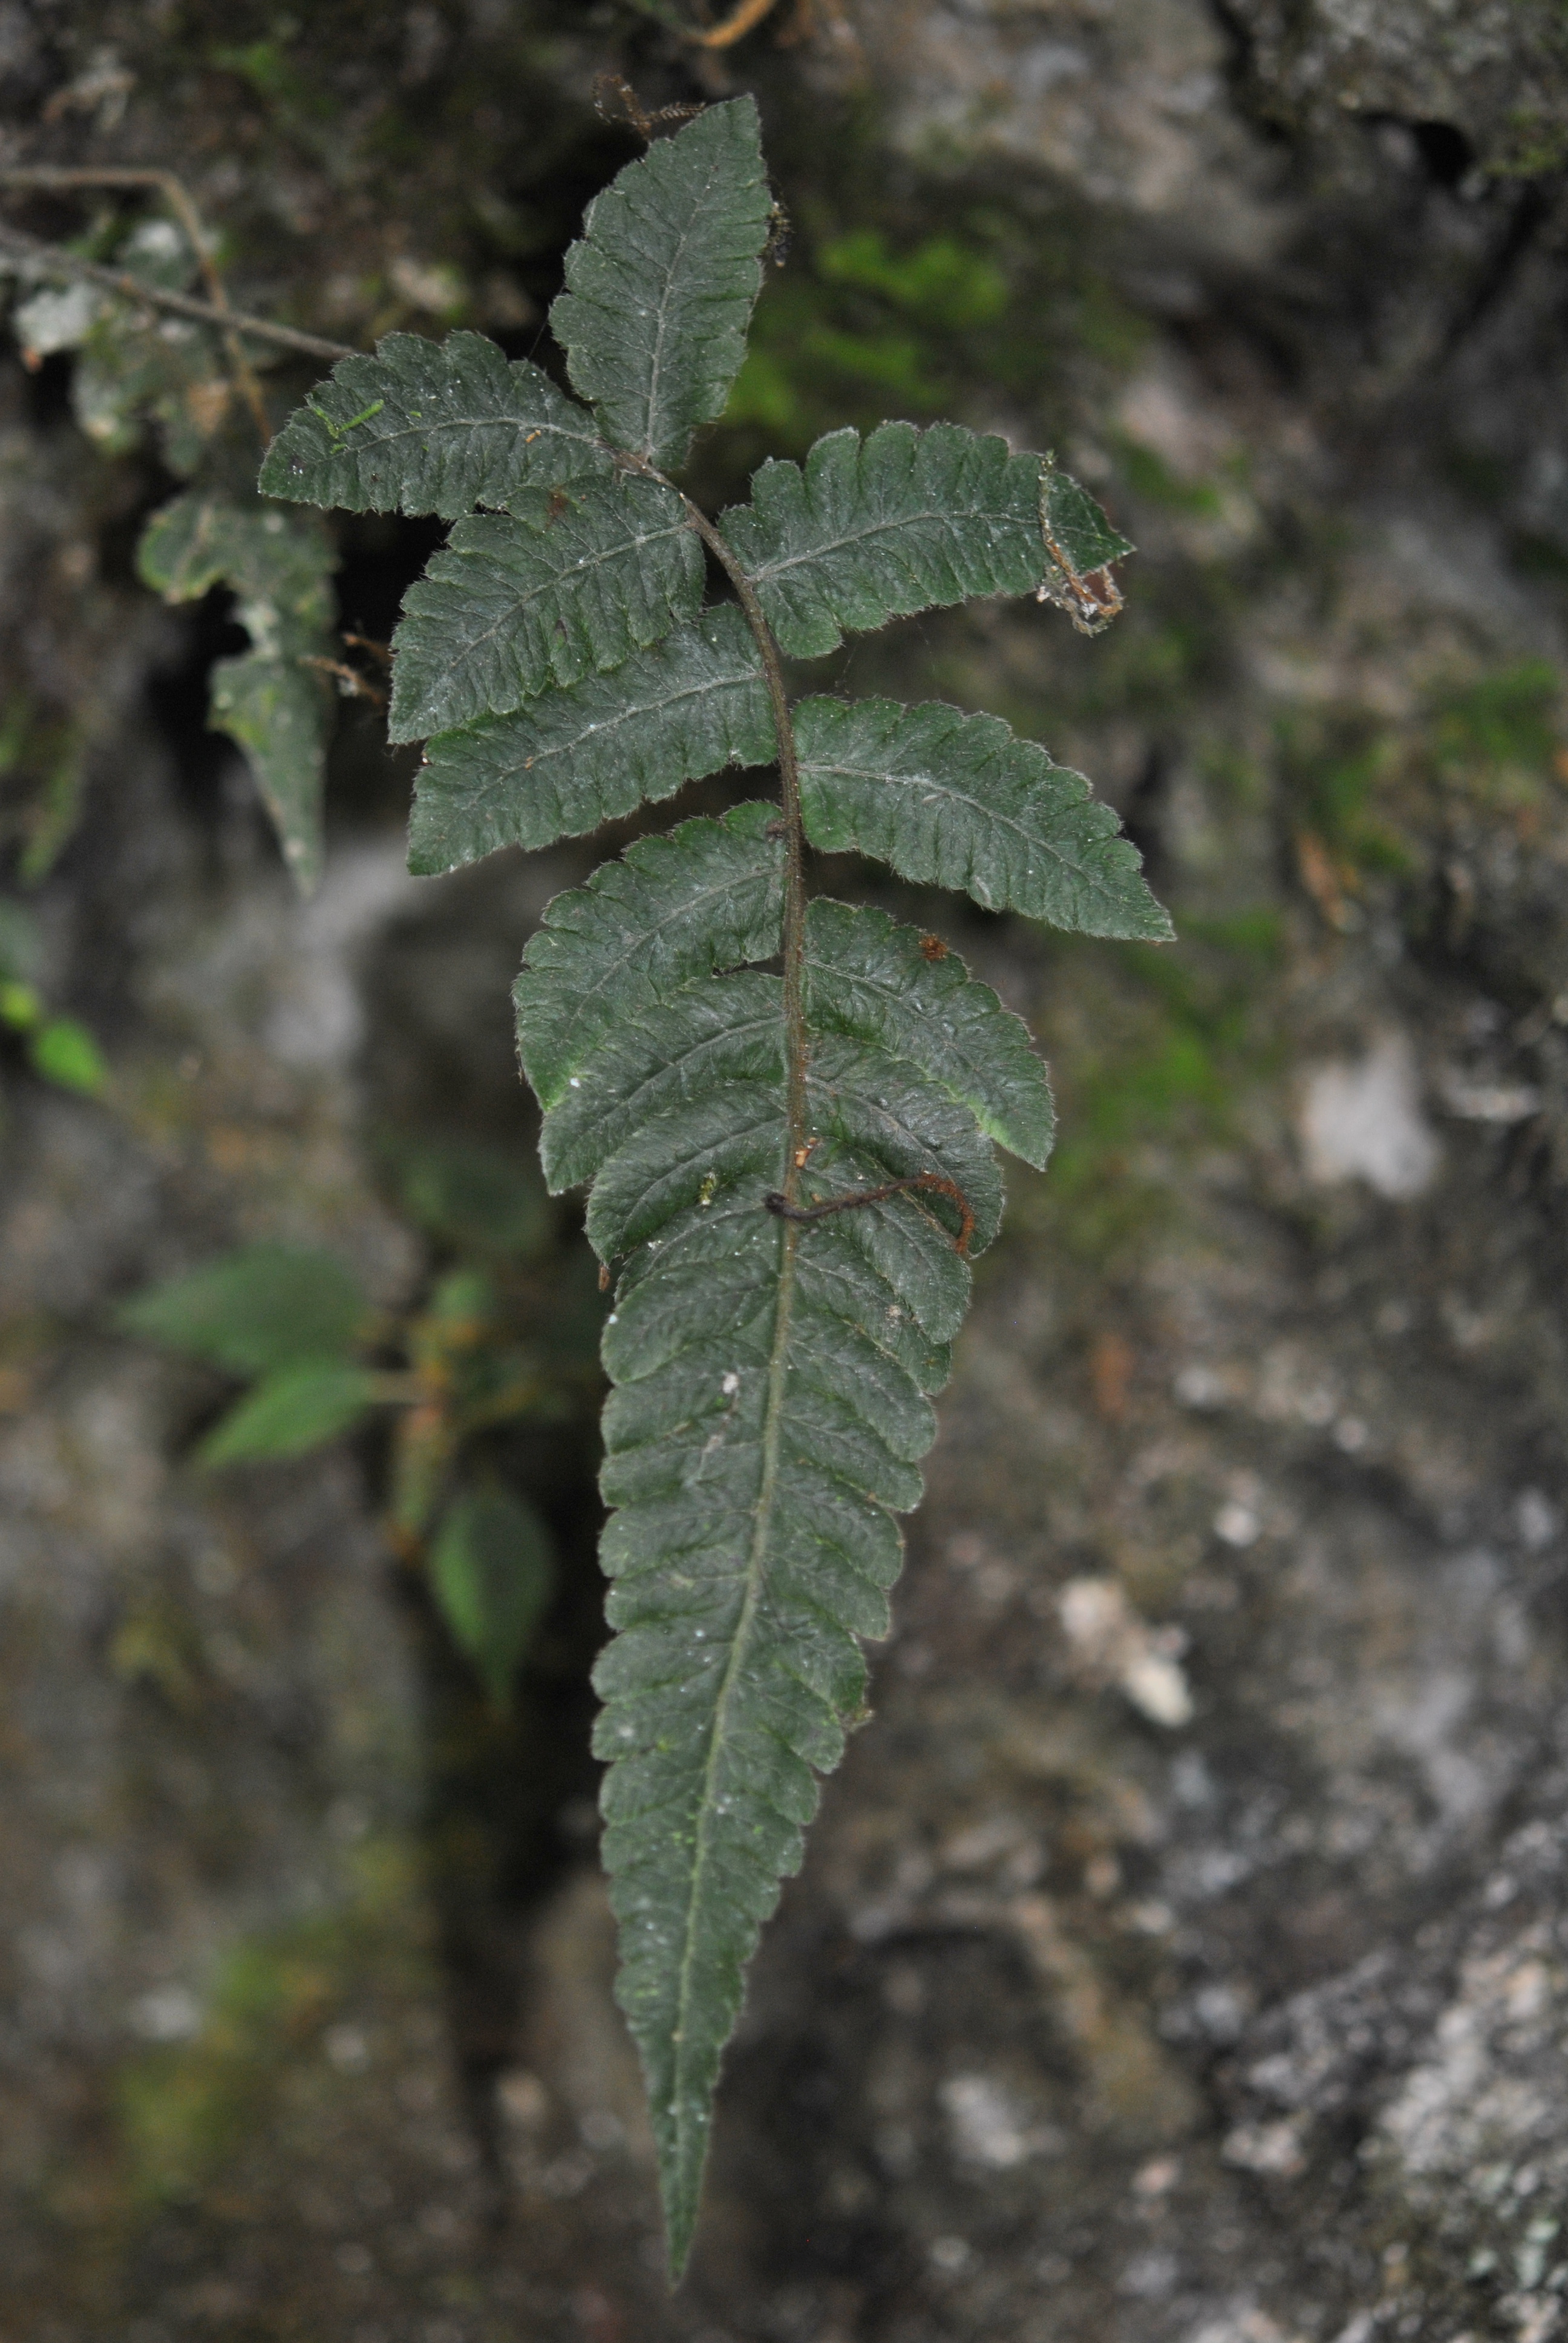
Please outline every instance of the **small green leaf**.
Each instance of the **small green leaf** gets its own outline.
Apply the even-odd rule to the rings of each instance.
[[[117,1313],[121,1325],[131,1333],[203,1358],[236,1374],[256,1374],[308,1361],[315,1363],[350,1353],[365,1326],[368,1306],[357,1279],[336,1256],[317,1252],[256,1244],[131,1298]]]
[[[657,482],[635,478],[572,492],[519,491],[508,515],[481,515],[457,523],[448,544],[407,592],[393,646],[396,655],[389,738],[397,741],[425,738],[486,714],[505,715],[551,683],[569,686],[595,670],[608,670],[697,615],[705,578],[702,550],[678,496]]]
[[[239,598],[267,603],[276,610],[273,625],[278,629],[319,628],[331,619],[334,554],[322,524],[312,516],[288,514],[191,490],[179,495],[151,516],[137,547],[137,568],[144,581],[173,604],[198,598],[216,584],[228,584]]]
[[[293,1457],[328,1443],[353,1428],[383,1396],[384,1377],[372,1370],[331,1360],[312,1360],[272,1370],[225,1415],[196,1452],[199,1464],[209,1469],[239,1462]]]
[[[966,890],[987,910],[1010,909],[1057,926],[1096,935],[1163,941],[1174,934],[1168,916],[1146,887],[1136,849],[1121,836],[1115,810],[1094,799],[1081,776],[1055,765],[1043,747],[1017,738],[1001,719],[930,702],[910,709],[882,699],[847,702],[825,698],[803,700],[795,710],[804,825],[812,842],[826,851],[857,851],[887,862],[904,878]]]
[[[410,831],[409,868],[420,876],[444,871],[512,843],[532,850],[595,828],[728,764],[749,766],[772,760],[777,746],[759,654],[740,612],[724,605],[627,659],[608,676],[592,675],[566,690],[546,690],[509,716],[485,716],[430,739],[417,780]]]
[[[26,1031],[36,1029],[44,1014],[41,997],[33,985],[12,979],[0,983],[0,1021],[16,1031]]]
[[[557,1571],[551,1534],[533,1505],[497,1483],[487,1483],[462,1494],[444,1515],[430,1557],[430,1580],[442,1615],[455,1641],[477,1670],[497,1709],[506,1705],[515,1674],[554,1591]]]
[[[588,415],[564,397],[528,360],[508,361],[493,341],[467,331],[451,333],[442,346],[408,334],[391,334],[379,343],[376,355],[345,357],[277,435],[262,467],[259,486],[265,495],[331,508],[437,515],[452,520],[478,506],[503,507],[521,489],[609,476],[610,459]]]
[[[761,282],[759,260],[773,212],[762,160],[757,107],[749,96],[709,106],[675,136],[656,142],[642,159],[626,167],[588,208],[583,238],[569,249],[565,265],[567,289],[551,307],[550,327],[567,352],[572,387],[594,404],[602,428],[613,444],[668,469],[681,464],[696,427],[720,416],[744,355],[747,327]]]
[[[109,1072],[92,1034],[75,1019],[51,1017],[35,1029],[27,1051],[34,1071],[58,1086],[91,1096],[100,1094],[107,1081]]]

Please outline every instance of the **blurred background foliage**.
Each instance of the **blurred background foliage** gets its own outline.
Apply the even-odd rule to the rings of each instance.
[[[513,1159],[482,1144],[426,1141],[390,1159],[388,1169],[404,1212],[432,1244],[429,1286],[398,1313],[375,1312],[354,1272],[332,1254],[257,1244],[231,1253],[133,1298],[119,1312],[126,1331],[192,1357],[247,1387],[203,1429],[191,1453],[201,1469],[299,1456],[373,1425],[385,1423],[386,1536],[407,1569],[421,1575],[444,1625],[499,1710],[506,1708],[518,1669],[556,1589],[558,1564],[551,1532],[534,1503],[504,1477],[508,1440],[520,1427],[569,1426],[582,1438],[595,1423],[603,1385],[596,1348],[603,1312],[590,1269],[576,1250],[559,1261],[558,1217],[530,1158]]]

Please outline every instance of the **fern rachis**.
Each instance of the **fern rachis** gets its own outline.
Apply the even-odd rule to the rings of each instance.
[[[995,1236],[1002,1203],[993,1140],[1042,1165],[1052,1140],[1050,1090],[1024,1027],[942,947],[875,911],[808,899],[806,845],[856,851],[978,900],[1093,933],[1159,940],[1171,932],[1108,809],[994,717],[817,698],[791,709],[784,665],[898,615],[982,593],[1040,594],[1091,630],[1117,607],[1107,564],[1130,549],[1051,461],[950,425],[829,434],[801,466],[764,464],[749,504],[714,521],[673,483],[695,429],[719,415],[742,354],[770,213],[753,104],[715,106],[626,170],[591,208],[551,320],[587,410],[470,334],[435,347],[398,336],[340,366],[273,444],[261,483],[275,497],[439,513],[455,523],[395,639],[394,735],[428,738],[412,823],[412,867],[446,870],[510,841],[542,847],[728,765],[777,764],[780,796],[645,839],[548,907],[515,989],[521,1061],[545,1111],[541,1149],[552,1189],[588,1182],[588,1235],[618,1281],[604,1338],[610,1643],[598,1666],[607,1863],[622,1936],[621,2002],[643,2055],[675,2270],[683,2266],[696,2219],[713,2093],[748,1960],[864,1693],[860,1638],[885,1634],[901,1538],[969,1288],[968,1259]],[[735,596],[703,609],[703,547]]]

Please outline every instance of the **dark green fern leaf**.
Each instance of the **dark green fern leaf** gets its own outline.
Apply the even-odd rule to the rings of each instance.
[[[410,869],[422,875],[444,871],[511,843],[535,849],[589,830],[728,764],[752,766],[772,760],[776,747],[759,657],[739,611],[730,606],[714,609],[604,675],[591,675],[567,690],[546,690],[509,716],[485,716],[428,740],[410,827]]]
[[[885,861],[905,878],[961,890],[989,910],[1015,910],[1059,927],[1098,935],[1166,941],[1173,933],[1168,917],[1145,886],[1136,849],[1121,837],[1114,810],[1093,799],[1082,777],[1054,764],[1043,747],[1018,739],[1001,719],[931,703],[910,709],[882,699],[847,702],[823,698],[802,701],[795,711],[804,822],[811,842],[829,851],[855,850]]]
[[[1045,1066],[1034,1054],[1023,1021],[1004,1009],[993,990],[970,979],[960,961],[936,940],[899,926],[880,911],[818,900],[808,909],[805,948],[809,1021],[815,1029],[855,1037],[918,1065],[926,1076],[969,1107],[989,1136],[1040,1169],[1051,1151],[1055,1112]]]
[[[740,2002],[742,1970],[816,1804],[815,1773],[836,1764],[865,1682],[857,1636],[882,1634],[901,1547],[892,1514],[919,1502],[918,1463],[935,1429],[927,1393],[940,1384],[968,1282],[951,1235],[920,1198],[905,1194],[810,1226],[779,1224],[763,1202],[782,1176],[788,1140],[782,999],[777,979],[699,980],[617,1031],[584,1068],[583,1090],[603,1093],[598,1112],[558,1107],[547,1120],[546,1149],[578,1169],[603,1155],[590,1203],[590,1230],[605,1252],[632,1252],[605,1344],[616,1391],[607,1412],[604,1496],[618,1511],[605,1535],[615,1639],[595,1677],[606,1704],[595,1745],[613,1764],[605,1792],[606,1855],[624,1936],[620,1996],[643,2055],[664,2171],[673,2256],[683,2258],[697,2201],[718,2061]],[[980,1214],[978,1242],[995,1232],[1000,1188],[975,1119],[908,1060],[826,1031],[814,1041],[809,1100],[815,1150],[808,1197],[931,1172],[961,1187]]]
[[[761,281],[759,261],[771,216],[755,103],[747,96],[709,107],[674,137],[657,143],[588,207],[584,237],[567,254],[565,291],[551,307],[550,327],[567,352],[572,387],[594,404],[604,434],[615,446],[666,468],[679,467],[696,427],[720,416],[744,355],[747,326]]]
[[[396,642],[392,735],[428,739],[412,828],[412,867],[444,870],[507,844],[538,845],[595,827],[724,767],[779,762],[782,797],[642,840],[548,906],[515,988],[520,1059],[545,1110],[541,1150],[551,1189],[587,1185],[588,1236],[618,1281],[604,1339],[610,1644],[598,1665],[607,1865],[621,1930],[620,1997],[645,2066],[675,2273],[691,2245],[719,2059],[741,2003],[744,1967],[864,1695],[863,1637],[884,1634],[902,1546],[895,1515],[914,1505],[976,1254],[997,1232],[1003,1201],[993,1141],[1041,1166],[1054,1133],[1050,1082],[1023,1027],[943,944],[870,909],[806,899],[805,840],[882,860],[901,875],[1091,934],[1161,938],[1171,932],[1109,808],[999,720],[944,707],[810,699],[791,712],[780,657],[827,653],[849,631],[978,594],[1040,594],[1093,632],[1120,604],[1109,565],[1129,549],[1082,489],[1046,458],[950,425],[830,434],[798,466],[768,463],[718,530],[652,468],[679,463],[698,426],[718,416],[739,362],[769,209],[750,100],[714,107],[626,170],[593,206],[551,321],[617,461],[605,478],[576,409],[552,405],[559,479],[506,474],[535,443],[490,413],[482,444],[431,443],[429,479],[507,511],[463,518],[409,597]],[[344,447],[393,410],[351,411],[383,378],[344,366],[321,420],[296,426],[270,476],[386,495],[394,452]],[[515,405],[538,387],[453,341],[437,355],[392,354],[421,384],[447,364]],[[739,600],[701,612],[705,540]]]
[[[850,428],[819,438],[801,468],[790,462],[766,462],[754,477],[752,503],[723,514],[721,530],[749,576],[769,625],[785,652],[797,657],[819,656],[835,649],[845,633],[879,628],[892,618],[981,595],[1020,595],[1038,588],[1050,567],[1040,527],[1041,457],[1011,454],[1003,439],[940,423],[924,431],[899,421],[881,426],[864,441]]]
[[[589,417],[528,360],[508,361],[495,344],[478,334],[459,331],[439,346],[410,334],[393,334],[381,340],[375,356],[345,357],[271,444],[258,483],[267,496],[357,511],[397,511],[454,519],[479,506],[506,507],[520,489],[608,477],[612,462]]]
[[[505,715],[551,683],[568,686],[593,670],[608,670],[697,614],[704,581],[703,556],[678,497],[656,481],[630,478],[575,492],[528,490],[518,494],[508,515],[480,515],[461,520],[405,599],[405,615],[397,629],[389,735],[395,741],[420,739],[487,713]]]
[[[597,1042],[612,1026],[698,975],[770,957],[779,947],[785,850],[774,806],[747,803],[718,821],[702,819],[683,824],[668,837],[645,840],[629,848],[623,860],[602,865],[586,888],[555,899],[529,945],[514,992],[520,1054],[529,1082],[547,1109],[560,1101]]]

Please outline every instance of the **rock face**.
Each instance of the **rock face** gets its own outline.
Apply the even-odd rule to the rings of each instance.
[[[608,1993],[613,1953],[585,1798],[580,1637],[525,1688],[523,1740],[487,1741],[395,1589],[373,1449],[204,1483],[180,1461],[216,1391],[114,1332],[116,1297],[244,1236],[332,1243],[397,1310],[427,1266],[375,1183],[370,1138],[387,1114],[513,1119],[501,988],[528,925],[573,859],[417,889],[399,872],[395,775],[350,739],[325,894],[301,913],[255,829],[242,776],[200,740],[197,668],[218,621],[183,636],[128,583],[123,549],[147,478],[86,447],[45,376],[5,378],[0,635],[7,695],[79,719],[85,817],[37,900],[51,995],[96,1025],[113,1068],[104,1101],[69,1100],[6,1060],[0,1207],[0,1569],[5,1687],[4,2331],[35,2343],[198,2336],[438,2343],[505,2336],[695,2343],[1371,2343],[1379,2335],[1543,2343],[1568,2327],[1568,1482],[1563,1215],[1568,1167],[1568,735],[1562,696],[1568,510],[1562,256],[1568,36],[1545,4],[819,0],[707,60],[629,12],[342,9],[293,30],[100,5],[0,17],[0,103],[16,158],[189,162],[203,204],[233,226],[236,289],[350,340],[449,316],[527,340],[580,204],[626,151],[586,109],[595,71],[627,71],[649,103],[730,81],[759,89],[799,243],[759,327],[769,365],[705,459],[718,486],[823,419],[948,407],[1067,454],[1141,547],[1118,629],[1093,644],[988,608],[855,655],[854,683],[996,708],[1091,773],[1123,809],[1184,936],[1172,953],[1110,951],[920,905],[1043,1039],[1064,1138],[1049,1175],[1014,1174],[1008,1232],[983,1267],[872,1705],[765,1944],[723,2093],[708,2216],[687,2288],[664,2296],[635,2068]],[[348,538],[347,618],[386,608],[423,550],[367,528]],[[0,778],[8,853],[41,818],[26,759]]]

